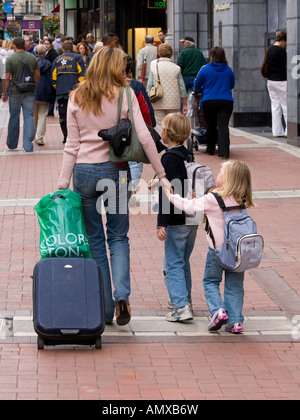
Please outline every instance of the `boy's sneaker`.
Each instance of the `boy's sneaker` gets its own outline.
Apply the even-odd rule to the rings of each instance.
[[[229,318],[224,309],[222,308],[220,308],[212,317],[208,327],[208,329],[211,333],[212,332],[220,330],[222,326],[226,323]]]
[[[172,310],[174,309],[174,304],[170,301],[172,300],[168,300],[166,303],[167,307]]]
[[[193,317],[190,306],[189,304],[182,308],[180,308],[171,312],[166,315],[166,320],[170,322],[179,322],[191,320],[193,319]]]
[[[169,309],[174,310],[174,305],[171,301],[170,298],[166,303],[166,304]],[[192,301],[193,300],[189,301],[190,309],[193,315],[193,308]]]
[[[234,334],[241,334],[245,331],[244,330],[242,323],[233,323],[231,324],[227,324],[225,327],[225,331]]]

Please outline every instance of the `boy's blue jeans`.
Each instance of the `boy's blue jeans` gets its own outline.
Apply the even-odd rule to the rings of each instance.
[[[106,321],[109,322],[113,320],[115,305],[112,296],[111,278],[106,246],[106,238],[110,252],[111,272],[115,290],[114,293],[114,298],[116,302],[123,300],[129,303],[129,296],[131,291],[130,284],[130,255],[128,234],[129,226],[128,201],[130,194],[126,180],[130,181],[129,167],[121,168],[110,162],[106,162],[99,164],[75,164],[73,175],[74,190],[81,195],[84,221],[93,258],[98,264],[101,270],[103,281]],[[106,236],[105,235],[101,210],[103,206],[101,195],[105,203],[111,207],[106,213]],[[100,180],[104,184],[97,184]],[[111,185],[106,188],[105,185]]]
[[[198,226],[190,226],[185,225],[181,226],[168,226],[166,230],[167,234],[167,237],[165,241],[165,250],[164,267],[165,281],[169,294],[171,302],[174,304],[175,309],[181,308],[187,305],[191,299],[191,291],[192,285],[190,265],[189,259],[193,250],[196,237]]]
[[[203,282],[206,300],[209,310],[212,315],[221,308],[225,309],[229,317],[228,323],[243,323],[244,319],[242,312],[244,300],[244,273],[237,273],[224,270],[218,263],[215,255],[215,251],[210,248],[207,257],[206,265]],[[224,303],[220,293],[220,284],[222,281],[223,270],[225,273]]]

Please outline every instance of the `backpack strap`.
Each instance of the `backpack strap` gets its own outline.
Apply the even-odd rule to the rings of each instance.
[[[28,60],[29,56],[27,55],[25,56],[25,60],[23,61],[19,56],[18,58],[18,54],[16,57],[18,61],[22,63],[22,64],[26,64]]]
[[[214,248],[215,250],[216,248],[216,244],[214,236],[207,217],[206,215],[206,220],[205,231],[209,236],[212,241]]]
[[[223,212],[226,212],[234,210],[245,210],[246,208],[245,204],[238,206],[230,207],[226,207],[224,201],[220,195],[214,192],[211,192],[214,196]],[[211,228],[209,224],[209,221],[206,215],[206,223],[205,230],[211,239],[213,243],[214,249],[216,249],[216,244],[214,236]]]
[[[183,153],[173,149],[169,150],[166,152],[177,156],[181,158],[189,163],[194,162],[195,160],[193,155],[186,155]]]
[[[227,207],[226,206],[222,198],[218,193],[212,192],[212,193],[216,199],[219,205],[223,212],[227,212],[235,210],[245,210],[246,208],[245,204],[239,206]]]

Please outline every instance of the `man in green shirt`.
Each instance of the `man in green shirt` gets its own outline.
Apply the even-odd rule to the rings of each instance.
[[[193,38],[188,36],[183,39],[179,41],[183,43],[184,48],[180,53],[177,64],[181,67],[182,74],[185,84],[187,92],[193,87],[194,81],[196,77],[202,66],[206,65],[207,62],[201,51],[197,49]]]
[[[35,128],[33,120],[34,105],[35,99],[35,90],[27,92],[20,92],[17,88],[15,83],[19,70],[23,66],[22,62],[26,62],[35,80],[35,83],[38,84],[40,77],[39,65],[35,56],[25,51],[25,43],[24,39],[20,37],[16,37],[13,41],[14,54],[7,58],[6,62],[5,77],[3,81],[3,102],[8,102],[8,97],[7,93],[9,84],[10,82],[9,101],[9,108],[10,116],[8,126],[7,147],[12,150],[18,147],[20,125],[19,124],[19,120],[21,108],[23,113],[24,122],[23,127],[23,146],[26,152],[33,152],[33,146],[32,142],[35,136]]]

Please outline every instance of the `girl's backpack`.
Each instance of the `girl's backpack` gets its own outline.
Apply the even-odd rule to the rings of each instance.
[[[226,206],[222,198],[216,193],[212,193],[215,197],[224,213],[225,222],[224,227],[224,242],[220,250],[216,252],[216,257],[220,266],[228,271],[241,273],[241,272],[258,267],[262,259],[264,244],[263,237],[257,233],[257,229],[256,224],[252,218],[248,215],[245,205],[234,207],[226,207]],[[212,240],[215,248],[215,240],[207,220],[207,225],[206,229]],[[229,212],[233,210],[242,210],[240,212],[229,214]]]

